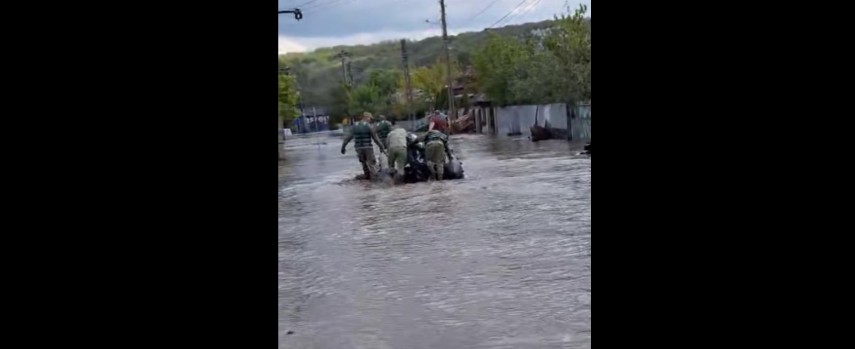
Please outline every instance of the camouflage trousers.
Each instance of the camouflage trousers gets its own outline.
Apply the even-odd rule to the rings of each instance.
[[[375,158],[373,147],[371,148],[360,148],[356,149],[357,156],[362,166],[365,177],[371,179],[375,177],[377,171],[376,156]]]
[[[426,144],[425,148],[426,160],[432,179],[442,180],[444,175],[444,167],[446,160],[445,145],[440,141],[434,141]]]
[[[390,168],[394,168],[398,176],[404,176],[404,169],[406,162],[407,156],[407,152],[405,147],[395,147],[388,150],[388,164]]]

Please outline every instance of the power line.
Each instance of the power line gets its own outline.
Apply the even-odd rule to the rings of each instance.
[[[303,7],[316,1],[318,0],[311,0],[307,2],[300,5],[293,7],[296,9],[303,9]],[[283,10],[279,10],[280,12],[281,14]]]
[[[487,28],[492,28],[504,20],[513,13],[517,10],[522,7],[524,3],[528,2],[530,0],[524,0],[521,2],[513,9],[489,27]]]
[[[312,9],[324,6],[340,1],[341,0],[332,0],[328,1],[327,0],[320,2],[311,4],[308,8]]]
[[[324,5],[324,3],[316,3],[317,0],[312,0],[314,1],[310,1],[299,6],[300,7],[304,10],[317,8],[318,7]]]
[[[350,11],[349,15],[352,15],[368,11],[370,11],[372,15],[374,14],[373,10],[378,8],[396,6],[413,0],[399,0],[384,2],[376,2],[372,1],[373,3],[364,7],[348,8],[344,5],[356,4],[355,0],[333,0],[329,2],[316,4],[307,8],[314,14],[315,10],[326,10],[321,13],[315,14],[315,18],[323,14],[329,14],[337,10],[346,8]]]
[[[371,10],[382,7],[389,7],[401,4],[413,0],[396,0],[398,1],[394,1],[387,3],[376,3],[375,6],[368,7],[363,10]]]
[[[476,18],[482,14],[498,1],[499,0],[494,0],[482,10],[473,16],[466,20],[467,22],[472,20]]]
[[[511,22],[519,18],[524,15],[536,5],[540,0],[531,0],[525,4],[520,8],[514,9],[507,18],[501,21],[499,25],[503,26],[510,25],[510,21]]]
[[[344,0],[334,0],[327,2],[323,3],[319,3],[309,7],[306,9],[313,11],[331,7],[332,6],[338,4]],[[345,0],[348,1],[353,1],[351,0]]]
[[[317,1],[318,0],[311,0],[307,2],[297,6],[295,7],[301,8],[299,7],[303,7]]]
[[[525,19],[529,13],[530,13],[539,5],[542,0],[535,0],[530,3],[522,9],[509,17],[504,23],[508,23],[512,20]]]

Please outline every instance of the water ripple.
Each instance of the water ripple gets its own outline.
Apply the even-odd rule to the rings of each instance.
[[[352,180],[361,170],[352,151],[340,156],[337,139],[290,138],[285,161],[280,163],[279,218],[279,323],[281,348],[589,348],[591,335],[591,158],[575,156],[576,145],[561,141],[530,142],[473,135],[453,135],[452,144],[468,175],[464,180],[394,186]]]

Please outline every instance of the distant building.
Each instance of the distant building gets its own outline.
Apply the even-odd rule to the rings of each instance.
[[[330,130],[329,121],[330,123],[330,117],[325,107],[304,107],[302,114],[291,123],[296,127],[297,132],[302,133]]]

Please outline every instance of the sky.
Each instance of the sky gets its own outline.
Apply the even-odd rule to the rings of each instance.
[[[405,39],[418,40],[432,36],[441,35],[439,0],[278,0],[280,10],[299,8],[303,11],[303,19],[297,22],[291,14],[279,14],[278,35],[280,53],[312,51],[317,48],[341,45],[360,45],[377,43],[383,41]],[[588,15],[591,16],[591,0],[445,0],[448,31],[451,36],[462,32],[479,31],[494,25],[498,27],[529,22],[536,22],[553,18],[554,14],[562,13],[568,4],[575,9],[580,3],[588,6]]]

